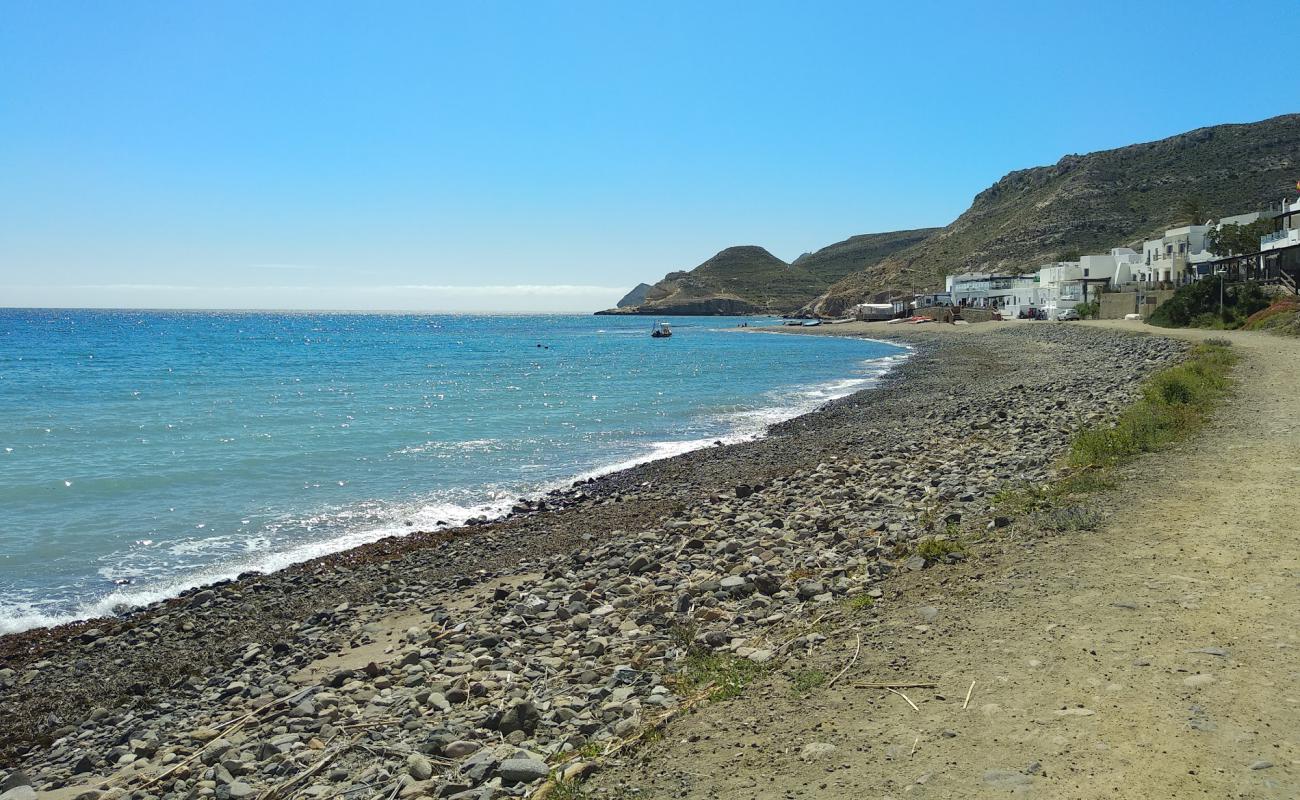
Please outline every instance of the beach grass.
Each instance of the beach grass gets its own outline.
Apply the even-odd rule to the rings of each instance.
[[[1005,514],[1025,518],[1037,529],[1058,532],[1093,531],[1100,527],[1105,518],[1088,497],[1117,486],[1116,469],[1144,454],[1156,452],[1188,436],[1201,426],[1232,385],[1230,371],[1237,358],[1228,340],[1210,338],[1194,347],[1184,362],[1156,373],[1143,385],[1140,397],[1111,424],[1078,430],[1071,441],[1062,478],[1049,484],[1006,486],[992,497],[994,507]]]
[[[1123,412],[1113,425],[1088,428],[1076,434],[1071,444],[1068,461],[1070,467],[1080,472],[1110,467],[1124,463],[1143,453],[1152,452],[1186,436],[1199,427],[1230,385],[1229,370],[1237,358],[1225,340],[1210,340],[1195,346],[1186,362],[1157,373],[1144,385],[1141,398]],[[1070,487],[1075,491],[1088,489],[1084,483]]]

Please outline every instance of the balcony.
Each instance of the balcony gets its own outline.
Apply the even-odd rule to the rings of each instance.
[[[1261,237],[1260,244],[1261,251],[1265,251],[1278,249],[1300,245],[1300,228],[1292,228]]]

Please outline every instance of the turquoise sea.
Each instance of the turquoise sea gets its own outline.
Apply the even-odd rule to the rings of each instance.
[[[113,612],[251,569],[266,571],[387,536],[506,511],[519,496],[536,495],[585,477],[710,444],[759,436],[768,425],[869,385],[907,353],[903,348],[868,340],[745,334],[736,318],[676,318],[672,339],[651,340],[647,318],[576,316],[454,316],[382,314],[0,310],[0,633]]]

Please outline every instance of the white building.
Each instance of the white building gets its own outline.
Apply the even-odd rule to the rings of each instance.
[[[1142,263],[1139,268],[1140,281],[1147,284],[1164,283],[1180,285],[1195,279],[1198,265],[1214,260],[1214,255],[1206,250],[1206,236],[1216,226],[1203,224],[1183,226],[1167,230],[1162,238],[1144,242]],[[1229,220],[1246,218],[1250,215],[1240,215]]]
[[[1260,248],[1262,254],[1270,255],[1275,251],[1300,245],[1300,220],[1296,219],[1300,212],[1300,199],[1293,201],[1284,201],[1274,209],[1273,215],[1279,228],[1274,233],[1261,237]]]

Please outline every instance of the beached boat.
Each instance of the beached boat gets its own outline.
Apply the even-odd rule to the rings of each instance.
[[[666,322],[657,322],[652,326],[651,337],[656,338],[664,338],[671,337],[672,333],[670,323]]]

